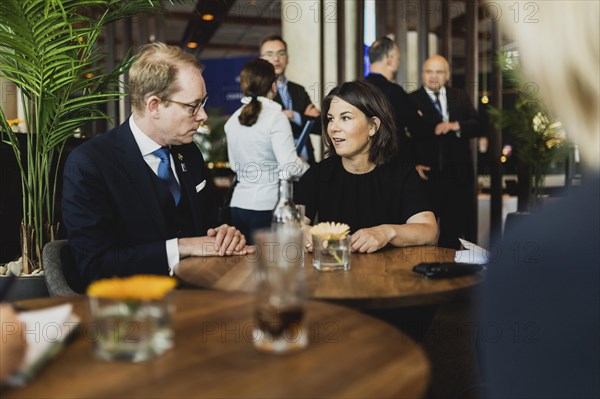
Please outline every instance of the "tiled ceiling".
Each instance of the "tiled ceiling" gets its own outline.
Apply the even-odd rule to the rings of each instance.
[[[197,42],[198,48],[191,50],[201,59],[233,57],[258,54],[260,39],[271,33],[281,33],[281,0],[201,0],[196,3],[174,4],[165,1],[164,40],[170,43],[185,46],[189,41]],[[206,21],[201,18],[206,14],[214,15],[213,21]]]
[[[198,42],[198,47],[192,50],[200,59],[223,58],[258,54],[260,39],[271,33],[281,33],[281,0],[202,0],[171,4],[164,0],[166,10],[161,31],[162,39],[169,43],[184,46],[191,41]],[[453,20],[453,50],[455,58],[464,56],[464,33],[466,26],[465,13],[466,9],[465,0],[451,0],[450,5],[450,15]],[[430,0],[427,10],[430,31],[440,34],[441,12],[442,0]],[[416,30],[419,21],[417,9],[419,2],[405,2],[403,19],[409,30]],[[484,39],[489,26],[483,22],[487,20],[480,15],[480,39]],[[399,22],[391,15],[387,15],[387,25],[390,29]],[[490,42],[486,40],[480,40],[481,52],[489,51]],[[202,16],[206,14],[213,14],[215,18],[211,21],[203,21]],[[378,6],[383,6],[386,2],[391,3],[397,0],[377,0]]]
[[[216,32],[208,45],[201,54],[201,58],[213,58],[257,54],[261,39],[270,33],[281,33],[281,0],[237,0],[230,9],[225,20]],[[231,43],[235,44],[238,48],[228,48]]]

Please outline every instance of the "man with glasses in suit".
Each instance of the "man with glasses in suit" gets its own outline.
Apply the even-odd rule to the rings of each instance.
[[[282,105],[284,113],[290,122],[294,138],[298,139],[306,122],[310,119],[314,119],[320,117],[320,112],[317,108],[311,101],[309,96],[304,87],[287,79],[285,73],[289,60],[289,56],[287,48],[287,43],[278,35],[270,35],[262,40],[260,47],[260,58],[270,62],[274,66],[277,77],[277,93],[274,100]],[[311,164],[315,164],[314,149],[308,137],[305,149],[300,155]],[[320,134],[320,126],[317,120],[312,129],[314,134]]]
[[[191,140],[199,125],[208,118],[204,108],[208,98],[201,68],[194,56],[178,48],[160,43],[152,43],[142,47],[129,72],[129,84],[132,106],[132,116],[120,126],[81,145],[71,153],[65,165],[63,195],[63,220],[67,229],[69,242],[79,274],[78,289],[99,278],[140,274],[172,274],[179,261],[188,256],[200,256],[242,254],[252,250],[246,247],[245,237],[234,228],[226,225],[217,226],[217,208],[212,191],[213,187],[201,153]]]

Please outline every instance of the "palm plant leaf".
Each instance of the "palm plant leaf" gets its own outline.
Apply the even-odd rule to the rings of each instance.
[[[108,118],[106,114],[98,109],[98,105],[114,100],[120,96],[118,78],[130,65],[129,56],[113,70],[105,73],[100,66],[103,56],[100,48],[96,43],[104,28],[110,23],[140,13],[160,12],[160,0],[1,0],[0,13],[0,76],[17,85],[21,90],[28,138],[26,148],[21,148],[17,135],[11,131],[4,114],[0,108],[0,132],[2,140],[12,147],[20,167],[22,182],[24,223],[34,227],[36,251],[40,252],[46,238],[44,234],[45,225],[57,223],[54,216],[56,180],[52,166],[60,155],[66,141],[76,129],[91,121]],[[21,155],[23,149],[27,154],[27,166],[22,162]],[[86,74],[93,74],[93,78],[85,78]]]

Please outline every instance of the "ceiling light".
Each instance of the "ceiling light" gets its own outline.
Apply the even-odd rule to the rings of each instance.
[[[208,14],[203,14],[201,17],[202,20],[207,21],[211,21],[215,18],[213,14],[206,13]]]
[[[198,43],[196,42],[189,42],[185,45],[189,48],[192,49],[194,49],[198,47]]]

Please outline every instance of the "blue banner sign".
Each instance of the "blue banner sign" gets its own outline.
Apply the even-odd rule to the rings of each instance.
[[[240,87],[239,75],[243,67],[247,62],[256,58],[254,56],[200,60],[205,67],[203,74],[204,79],[206,83],[209,99],[207,105],[207,109],[216,108],[221,108],[221,114],[231,114],[241,106],[242,93]]]

